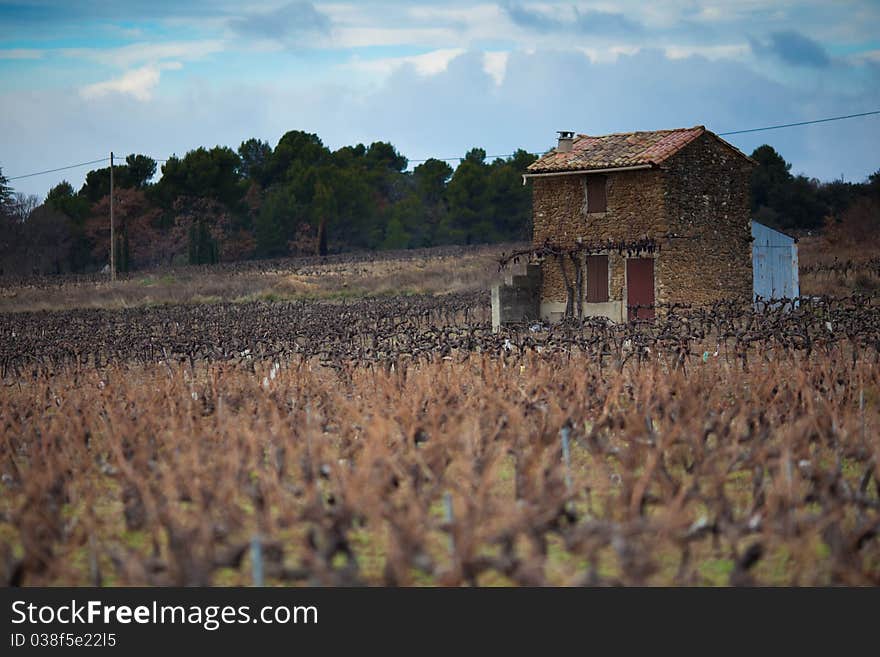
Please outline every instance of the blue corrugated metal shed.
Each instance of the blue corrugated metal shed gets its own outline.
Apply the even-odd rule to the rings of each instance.
[[[765,299],[792,298],[799,296],[798,256],[796,240],[792,237],[752,220],[751,225],[753,240],[753,294],[755,298],[759,296]]]

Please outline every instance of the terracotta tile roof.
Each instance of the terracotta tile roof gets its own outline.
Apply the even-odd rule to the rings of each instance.
[[[528,167],[529,173],[593,170],[635,166],[648,164],[653,165],[659,164],[689,143],[707,131],[703,125],[690,128],[623,133],[600,136],[591,136],[580,134],[575,137],[570,152],[559,152],[555,149],[544,155]]]

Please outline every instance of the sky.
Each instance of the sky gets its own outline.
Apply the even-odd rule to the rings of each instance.
[[[434,0],[370,2],[121,0],[0,2],[0,169],[9,178],[117,154],[142,153],[160,159],[201,146],[237,146],[251,136],[276,144],[285,131],[297,129],[317,133],[330,149],[361,142],[391,141],[411,162],[430,157],[454,158],[479,145],[491,156],[511,154],[517,147],[540,153],[554,146],[557,129],[599,134],[703,125],[717,133],[880,110],[880,3],[876,0],[727,1],[463,2]],[[792,164],[792,171],[825,180],[861,181],[880,168],[880,115],[727,138],[745,153],[769,142]],[[10,181],[16,191],[42,196],[64,178],[78,188],[92,166]]]

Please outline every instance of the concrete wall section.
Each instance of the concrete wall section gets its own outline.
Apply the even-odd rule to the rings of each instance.
[[[528,264],[525,275],[515,275],[508,277],[505,283],[493,286],[491,296],[493,330],[496,331],[504,324],[537,320],[540,316],[539,308],[540,272],[540,266]]]
[[[583,317],[604,317],[618,323],[624,321],[624,305],[622,301],[611,301],[602,303],[583,303]],[[542,301],[540,305],[540,315],[541,319],[553,322],[563,320],[566,306],[565,302]]]

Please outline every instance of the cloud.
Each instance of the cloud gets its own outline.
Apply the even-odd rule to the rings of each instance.
[[[578,46],[573,49],[582,53],[588,57],[593,63],[603,63],[614,62],[622,55],[632,55],[637,54],[641,49],[637,46],[620,46],[600,47]]]
[[[268,39],[280,41],[287,43],[307,35],[329,33],[331,26],[330,18],[324,13],[315,8],[312,3],[304,1],[295,1],[274,10],[257,13],[252,13],[240,18],[234,18],[229,21],[229,27],[241,36],[262,39]]]
[[[880,87],[851,88],[818,96],[810,90],[776,81],[740,62],[696,56],[672,58],[659,49],[619,55],[614,61],[595,61],[577,51],[510,51],[501,83],[487,72],[484,53],[468,52],[452,60],[441,74],[421,76],[406,68],[397,69],[380,88],[346,110],[345,129],[352,140],[365,134],[390,141],[411,159],[457,156],[476,144],[495,154],[509,153],[519,147],[537,151],[553,146],[555,129],[571,129],[592,134],[705,125],[713,131],[724,132],[847,113],[855,96],[867,107],[880,105]],[[794,165],[792,170],[831,180],[842,173],[850,180],[860,180],[877,167],[873,144],[880,135],[880,121],[865,120],[729,137],[737,146],[748,153],[763,142],[773,144]],[[817,74],[827,79],[838,74],[830,68]]]
[[[0,49],[0,59],[15,60],[29,60],[40,59],[44,56],[44,51],[37,49],[15,48],[17,49]]]
[[[627,18],[624,14],[592,10],[582,11],[575,9],[575,19],[574,23],[575,31],[585,34],[633,34],[641,32],[642,28],[640,24]]]
[[[483,55],[483,71],[492,77],[496,85],[502,85],[506,71],[509,54],[509,52],[499,51],[497,52],[485,52]]]
[[[831,62],[829,55],[821,44],[798,32],[791,30],[780,32],[775,32],[771,34],[768,42],[762,42],[751,38],[751,49],[758,55],[769,55],[774,56],[788,65],[818,68],[823,68],[829,66]]]
[[[138,65],[162,60],[189,61],[201,59],[209,55],[223,51],[226,47],[226,43],[221,40],[198,40],[196,41],[169,41],[157,43],[141,42],[115,48],[70,48],[60,49],[61,53],[68,57],[85,59],[106,65],[127,68]]]
[[[861,53],[852,57],[854,61],[858,62],[862,61],[870,63],[875,63],[880,64],[880,49]]]
[[[178,62],[168,62],[159,64],[151,64],[128,71],[120,77],[86,86],[80,90],[80,95],[86,99],[98,98],[115,93],[130,96],[140,101],[149,101],[155,88],[159,83],[162,70],[174,70],[179,69],[183,66]]]
[[[501,6],[512,22],[520,27],[541,32],[574,32],[583,34],[608,35],[635,34],[641,32],[643,26],[619,13],[607,12],[596,10],[581,10],[575,7],[571,16],[567,19],[560,18],[555,10],[553,15],[546,12],[529,9],[518,3],[508,2]]]
[[[299,129],[317,133],[330,148],[387,139],[410,159],[462,156],[472,146],[482,146],[491,155],[510,153],[519,147],[537,151],[554,145],[556,129],[571,129],[592,134],[704,124],[717,133],[852,113],[854,103],[867,110],[880,106],[877,64],[860,64],[856,75],[842,87],[829,84],[846,73],[842,62],[809,73],[824,93],[753,70],[750,63],[696,56],[673,58],[661,49],[619,54],[613,61],[594,59],[572,49],[558,51],[509,49],[503,74],[499,76],[501,56],[492,57],[481,50],[467,51],[447,61],[444,69],[425,76],[414,64],[394,67],[382,81],[355,75],[309,82],[291,75],[261,80],[253,78],[216,81],[201,75],[158,92],[153,84],[154,100],[146,104],[131,93],[106,92],[89,98],[56,90],[21,92],[0,88],[0,132],[5,139],[3,170],[17,175],[96,158],[102,151],[143,152],[159,159],[203,145],[223,144],[233,146],[252,136],[274,143],[288,130]],[[773,145],[793,166],[792,171],[824,179],[862,180],[877,168],[876,144],[880,138],[880,118],[865,118],[728,137],[747,154],[764,142]],[[64,177],[79,186],[87,168],[14,181],[17,192],[43,194]],[[63,145],[64,160],[48,158],[44,144]]]
[[[680,59],[695,56],[699,56],[711,59],[737,59],[749,53],[749,45],[745,43],[739,44],[709,45],[668,45],[663,48],[664,52],[669,59]]]
[[[433,47],[437,48],[446,47],[459,41],[448,28],[432,27],[398,27],[340,26],[333,29],[333,45],[338,48],[362,48],[382,46],[402,46]]]
[[[508,2],[501,6],[511,21],[518,26],[525,28],[543,32],[558,31],[563,27],[564,23],[557,18],[550,16],[546,13],[527,9],[523,6],[517,3],[512,3]]]
[[[368,60],[356,59],[348,65],[357,70],[387,75],[402,66],[410,66],[421,76],[434,75],[446,70],[450,61],[451,61],[466,51],[460,48],[440,49],[418,55],[406,56]]]

